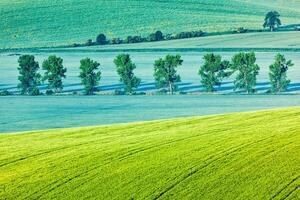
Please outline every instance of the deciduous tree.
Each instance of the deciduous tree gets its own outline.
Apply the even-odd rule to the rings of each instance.
[[[263,26],[264,28],[269,27],[272,32],[276,29],[275,28],[280,26],[281,25],[280,14],[276,11],[271,11],[266,14]]]
[[[24,95],[39,95],[39,91],[38,87],[40,84],[41,76],[38,72],[39,68],[39,64],[38,63],[35,59],[33,55],[23,55],[18,58],[19,68],[18,66],[19,74],[18,79],[20,82],[17,87],[21,89],[21,94]]]
[[[275,58],[275,62],[271,65],[270,64],[269,70],[270,68],[269,76],[271,84],[271,89],[273,93],[276,93],[281,92],[286,90],[288,85],[290,82],[290,81],[287,77],[287,73],[288,69],[294,65],[291,60],[286,60],[285,56],[281,54],[277,54]]]
[[[44,61],[42,65],[42,69],[46,71],[44,75],[43,80],[48,82],[48,88],[54,90],[54,92],[61,92],[63,88],[63,81],[62,83],[63,78],[67,78],[65,74],[67,70],[63,65],[63,59],[54,55],[51,55]]]
[[[212,53],[211,54],[207,54],[203,57],[204,61],[204,64],[200,67],[199,74],[201,78],[201,82],[207,92],[214,92],[216,86],[220,86],[221,84],[223,79],[231,75],[230,68],[230,62],[225,60],[222,61],[222,59],[220,55],[216,55]]]
[[[235,55],[232,59],[232,63],[231,65],[233,70],[237,72],[237,75],[234,82],[235,88],[245,89],[248,94],[255,92],[254,87],[256,84],[257,76],[259,73],[260,68],[256,63],[256,57],[254,52],[250,52],[252,53],[239,53]]]
[[[178,87],[174,84],[181,81],[180,77],[177,73],[177,67],[182,65],[183,61],[180,55],[172,56],[174,55],[168,55],[164,58],[165,59],[161,58],[155,61],[154,66],[154,77],[157,83],[157,87],[159,88],[168,87],[169,92],[172,94],[177,88]]]
[[[132,61],[129,55],[130,54],[119,54],[114,60],[114,62],[116,66],[118,75],[120,76],[120,83],[121,81],[124,85],[124,91],[128,94],[132,94],[136,88],[140,85],[141,79],[140,79],[135,76],[133,71],[136,67],[136,66]]]
[[[84,91],[85,95],[93,95],[94,93],[97,89],[96,87],[99,85],[99,82],[101,78],[101,73],[99,69],[100,64],[98,62],[94,61],[89,58],[85,58],[80,61],[80,73],[79,77],[81,78],[81,82],[84,86]]]

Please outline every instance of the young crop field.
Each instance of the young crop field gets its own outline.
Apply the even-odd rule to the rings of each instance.
[[[0,134],[0,195],[2,199],[156,199],[299,199],[300,195],[300,123],[300,108],[294,108],[203,117],[186,118],[171,120],[137,123],[121,125],[53,130],[14,134]]]
[[[281,14],[281,18],[284,25],[294,24],[299,23],[300,11],[300,6],[299,1],[273,0],[259,0],[255,1],[247,0],[229,0],[225,1],[213,0],[171,0],[167,1],[153,0],[77,0],[75,4],[73,0],[1,0],[0,5],[0,48],[35,47],[46,46],[69,45],[75,43],[82,43],[89,39],[94,39],[101,32],[110,37],[124,37],[130,35],[140,35],[144,36],[157,30],[161,30],[165,33],[176,33],[184,31],[201,30],[208,32],[226,31],[235,29],[239,27],[252,28],[262,28],[264,17],[267,12],[272,10],[276,10]]]

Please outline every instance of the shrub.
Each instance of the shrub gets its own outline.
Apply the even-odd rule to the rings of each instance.
[[[102,45],[107,44],[107,40],[105,35],[102,33],[98,35],[96,39],[96,43],[100,45]]]
[[[156,31],[156,32],[149,35],[147,39],[147,41],[160,41],[164,39],[163,33],[160,31]]]
[[[85,44],[87,46],[92,46],[93,44],[93,43],[92,39],[88,39]]]
[[[248,32],[248,29],[245,29],[244,27],[240,27],[236,29],[235,32],[236,33],[244,33]]]
[[[119,38],[114,38],[111,40],[111,44],[122,44],[123,42],[123,40]]]
[[[183,39],[187,38],[200,37],[204,35],[204,32],[200,30],[200,31],[183,32],[182,32],[175,35],[175,39]]]
[[[54,94],[53,90],[46,90],[46,95],[53,95]]]
[[[5,90],[1,91],[0,92],[0,96],[7,96],[12,95],[9,91]]]

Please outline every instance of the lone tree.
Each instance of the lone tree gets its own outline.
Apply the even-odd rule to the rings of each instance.
[[[51,55],[44,61],[42,65],[42,69],[46,71],[44,75],[43,80],[48,82],[48,88],[52,90],[53,88],[54,92],[61,92],[63,88],[62,78],[66,78],[65,72],[66,74],[67,70],[63,65],[63,59],[54,55]]]
[[[266,14],[263,26],[264,28],[269,27],[272,32],[276,29],[275,28],[280,26],[281,24],[281,20],[279,19],[280,15],[277,11],[271,11]]]
[[[98,86],[101,78],[101,73],[102,72],[98,71],[100,65],[98,62],[94,61],[89,58],[85,58],[80,61],[80,73],[79,77],[81,78],[81,82],[84,86],[84,94],[87,95],[93,95],[96,90],[97,90],[96,86]]]
[[[116,64],[117,72],[120,77],[120,83],[121,81],[124,85],[124,91],[128,94],[132,94],[134,91],[134,89],[138,88],[141,82],[141,79],[140,79],[135,76],[133,71],[136,67],[136,66],[131,60],[130,56],[127,54],[119,54],[114,60],[115,66]]]
[[[234,71],[238,71],[238,73],[234,82],[235,88],[245,89],[248,94],[253,92],[255,91],[253,87],[256,85],[256,78],[259,73],[260,67],[256,64],[256,57],[254,52],[250,52],[252,53],[239,53],[235,55],[232,59],[232,63],[231,66]]]
[[[107,42],[107,40],[105,34],[102,33],[98,35],[96,39],[96,43],[102,45],[106,44]]]
[[[286,58],[281,54],[277,54],[275,58],[275,62],[271,65],[270,64],[269,70],[270,68],[269,76],[271,84],[271,89],[273,93],[276,93],[281,92],[286,90],[288,85],[290,82],[290,81],[287,77],[287,73],[288,69],[294,65],[291,60],[286,60]]]
[[[172,94],[177,88],[178,87],[174,84],[181,81],[180,77],[177,73],[176,67],[177,69],[177,67],[182,65],[183,61],[180,55],[172,56],[174,55],[167,55],[164,60],[161,58],[155,61],[154,66],[154,77],[157,83],[157,87],[159,88],[168,87],[169,92]]]
[[[39,68],[39,64],[35,60],[34,56],[32,55],[23,55],[19,57],[18,61],[19,65],[18,69],[19,73],[18,79],[20,82],[17,87],[21,89],[21,94],[24,95],[34,95],[32,96],[39,95],[39,92],[40,94],[38,87],[40,84],[41,76],[38,72]]]
[[[201,80],[202,85],[204,86],[207,92],[214,92],[215,90],[215,86],[220,86],[222,82],[223,79],[231,75],[231,72],[229,71],[230,67],[230,62],[225,60],[222,61],[222,59],[220,55],[216,55],[212,53],[210,54],[206,54],[203,58],[205,62],[204,63],[200,68],[199,73]]]

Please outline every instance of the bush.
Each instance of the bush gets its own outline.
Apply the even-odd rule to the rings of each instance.
[[[166,40],[171,40],[175,39],[175,36],[172,34],[167,34],[165,37]]]
[[[122,44],[123,42],[123,40],[119,38],[113,38],[110,43],[113,44]]]
[[[124,41],[124,43],[138,43],[143,42],[147,39],[140,37],[142,36],[128,36]]]
[[[46,90],[46,95],[53,95],[54,94],[53,90]]]
[[[164,37],[162,32],[160,31],[156,31],[156,32],[149,35],[147,39],[147,41],[159,41],[164,40]]]
[[[8,96],[12,95],[9,91],[5,90],[4,91],[0,91],[0,96]]]
[[[183,39],[187,38],[200,37],[204,35],[204,32],[200,30],[200,31],[183,32],[182,32],[175,35],[175,39]]]
[[[93,43],[92,39],[88,39],[85,44],[87,46],[92,46],[93,44]]]
[[[295,26],[294,29],[296,31],[300,31],[300,26]]]
[[[107,40],[105,35],[102,33],[98,35],[96,39],[96,43],[100,45],[102,45],[107,44]]]
[[[240,27],[236,29],[235,32],[238,33],[244,33],[248,32],[248,29],[245,29],[244,27]]]
[[[70,46],[73,47],[79,47],[80,45],[81,44],[74,43]]]
[[[117,90],[115,90],[114,93],[114,95],[125,95],[125,91]]]

